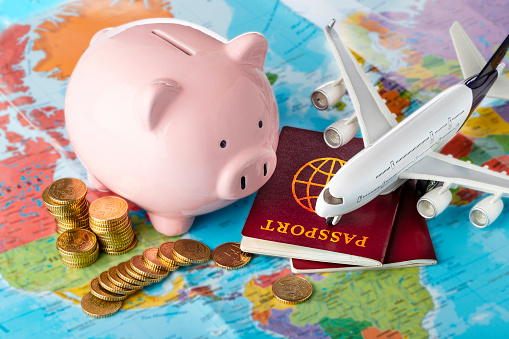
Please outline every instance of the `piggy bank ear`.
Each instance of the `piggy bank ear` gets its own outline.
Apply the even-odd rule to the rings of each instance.
[[[145,130],[150,131],[154,129],[160,121],[167,108],[180,93],[181,89],[180,85],[176,81],[170,80],[160,80],[145,86],[135,95],[134,102],[134,113],[137,119]]]
[[[226,49],[231,58],[242,64],[251,64],[263,70],[263,67],[268,47],[268,44],[264,36],[258,33],[246,33],[234,39],[227,44]]]
[[[106,28],[96,33],[92,38],[90,42],[90,46],[91,45],[95,42],[100,39],[100,37],[104,35],[104,34],[112,29],[113,28]]]

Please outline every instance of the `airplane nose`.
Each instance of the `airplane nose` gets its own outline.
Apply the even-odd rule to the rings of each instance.
[[[320,217],[327,217],[328,208],[327,207],[327,203],[324,201],[323,196],[323,191],[318,198],[316,202],[315,211]]]

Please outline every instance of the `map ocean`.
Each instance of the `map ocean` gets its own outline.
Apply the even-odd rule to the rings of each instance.
[[[126,1],[36,2],[26,1],[0,1],[0,28],[6,33],[15,22],[31,27],[15,41],[18,46],[29,36],[22,57],[8,73],[1,73],[15,57],[0,65],[0,81],[24,69],[22,80],[5,96],[0,97],[0,252],[0,338],[53,337],[58,334],[68,337],[145,338],[173,337],[332,337],[375,338],[389,329],[396,332],[391,338],[408,337],[503,337],[509,327],[509,307],[506,295],[509,276],[508,237],[509,209],[507,205],[494,227],[484,230],[475,229],[468,223],[468,211],[480,197],[462,189],[455,192],[454,204],[438,218],[428,223],[439,262],[435,267],[337,274],[307,275],[316,290],[310,301],[297,306],[279,304],[270,298],[270,286],[279,276],[290,274],[287,259],[256,256],[246,268],[236,271],[224,271],[209,265],[179,269],[163,282],[145,289],[138,299],[130,299],[115,317],[97,320],[87,317],[81,310],[78,302],[89,280],[118,260],[104,257],[93,267],[72,275],[81,283],[59,284],[44,280],[59,269],[60,262],[52,261],[55,237],[43,220],[46,216],[40,200],[42,189],[55,179],[67,176],[85,178],[85,171],[72,152],[61,116],[70,66],[56,61],[59,53],[66,56],[65,45],[53,50],[41,43],[40,36],[59,37],[75,22],[68,20],[110,9],[128,13],[135,6],[203,25],[230,39],[248,31],[259,31],[267,37],[269,46],[265,69],[273,83],[282,124],[321,131],[334,120],[352,115],[352,106],[347,95],[334,110],[318,112],[310,106],[309,95],[321,83],[335,79],[339,73],[319,25],[320,17],[300,1],[261,1],[256,3],[233,1],[143,1]],[[434,16],[452,2],[426,0],[417,4],[359,0],[349,5],[338,19],[339,27],[375,83],[382,87],[381,94],[401,120],[440,91],[462,78],[449,41],[423,29],[427,26],[446,33],[448,20]],[[501,171],[508,166],[509,135],[509,106],[505,101],[483,101],[483,106],[463,130],[462,142],[448,148],[455,156],[469,159],[480,165],[496,161]],[[239,241],[241,228],[255,196],[250,196],[224,209],[198,218],[187,237],[203,241],[212,248],[226,241]],[[476,36],[486,57],[509,30],[509,23],[502,20],[497,31],[496,16],[509,9],[502,1],[492,1],[492,5],[478,8],[472,3],[456,7],[455,20],[467,22],[473,18],[491,32],[485,36]],[[131,215],[142,241],[139,247],[162,242],[152,230],[143,211],[134,209]],[[31,149],[34,142],[45,146],[39,158]],[[9,51],[0,45],[0,57]],[[18,178],[24,187],[15,190]],[[142,161],[136,154],[130,161]],[[21,206],[13,213],[8,212],[15,206]],[[20,159],[30,159],[27,165]]]

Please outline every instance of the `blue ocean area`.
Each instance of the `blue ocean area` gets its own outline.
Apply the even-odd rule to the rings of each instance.
[[[481,338],[487,331],[495,337],[505,337],[509,311],[508,288],[505,279],[500,279],[509,273],[509,258],[503,254],[507,252],[509,233],[509,207],[507,199],[503,199],[506,205],[501,215],[491,227],[484,229],[479,229],[472,226],[468,220],[469,211],[480,198],[472,203],[464,206],[450,206],[438,218],[427,221],[430,231],[438,260],[438,265],[430,267],[422,268],[422,274],[426,279],[426,286],[433,294],[439,293],[435,300],[438,311],[435,315],[435,325],[441,334],[458,338]]]

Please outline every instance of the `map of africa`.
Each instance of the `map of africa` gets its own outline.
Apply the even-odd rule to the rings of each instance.
[[[101,254],[97,263],[84,269],[69,269],[60,264],[55,247],[55,225],[40,199],[43,189],[55,180],[64,177],[86,178],[86,172],[71,148],[64,121],[64,97],[70,74],[94,33],[102,29],[145,18],[172,17],[200,24],[230,39],[249,31],[261,32],[270,43],[265,68],[278,102],[281,124],[322,131],[334,121],[354,113],[348,95],[332,109],[320,113],[310,105],[309,95],[316,87],[340,75],[321,28],[334,16],[340,31],[399,121],[463,77],[447,30],[455,19],[461,23],[486,59],[509,32],[509,2],[502,0],[480,1],[423,0],[414,2],[371,0],[342,1],[266,0],[261,1],[107,0],[61,1],[3,0],[0,5],[0,338],[57,337],[149,338],[250,337],[382,338],[505,337],[509,326],[509,304],[507,294],[509,282],[509,211],[507,207],[492,228],[479,230],[468,223],[468,211],[482,196],[477,192],[457,187],[451,207],[428,223],[438,259],[436,267],[305,275],[315,289],[310,301],[297,305],[281,304],[271,297],[271,285],[277,278],[290,274],[288,259],[255,256],[248,266],[238,271],[222,271],[210,263],[179,269],[164,280],[127,299],[119,313],[108,319],[92,319],[82,312],[79,301],[88,290],[88,282],[102,271],[171,238],[160,235],[152,227],[145,211],[131,204],[130,215],[140,242],[131,253],[118,257]],[[501,171],[509,171],[509,103],[499,100],[485,100],[472,118],[441,152]],[[211,248],[228,241],[240,241],[240,233],[253,201],[253,195],[217,212],[199,217],[186,237],[202,241]],[[88,198],[93,200],[105,194],[89,189]],[[130,162],[144,161],[142,155],[133,154]]]

